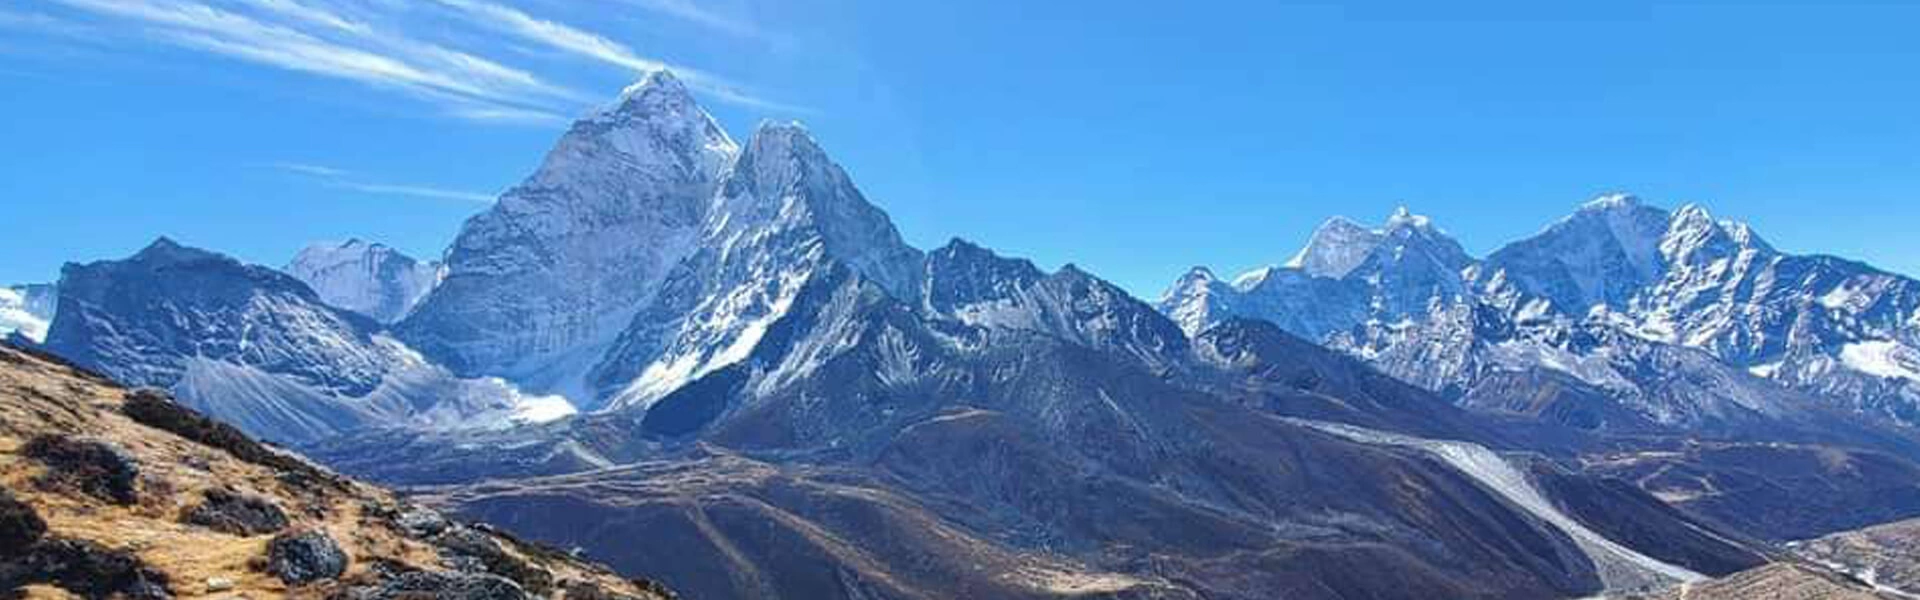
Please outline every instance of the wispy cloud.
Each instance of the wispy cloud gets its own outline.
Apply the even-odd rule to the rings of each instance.
[[[583,95],[544,81],[530,74],[477,56],[396,35],[381,34],[366,25],[294,0],[254,0],[252,4],[295,21],[358,37],[360,45],[351,45],[296,28],[292,23],[267,22],[252,16],[193,2],[157,2],[150,0],[53,0],[71,7],[141,24],[149,35],[173,44],[280,68],[344,79],[380,87],[404,91],[440,103],[456,115],[479,108],[551,112],[554,98],[576,101]]]
[[[36,12],[22,12],[0,9],[0,29],[4,29],[79,39],[88,39],[96,34],[93,28],[71,21]]]
[[[431,199],[454,200],[478,203],[489,203],[496,199],[494,195],[421,186],[351,182],[335,182],[339,187],[374,194],[397,195]]]
[[[792,112],[811,112],[806,109],[762,97],[744,87],[700,70],[640,55],[630,47],[595,33],[558,22],[539,18],[514,7],[482,0],[433,0],[442,5],[459,10],[482,25],[571,54],[642,73],[666,69],[671,70],[690,87],[722,102],[769,110]]]
[[[369,25],[331,12],[304,4],[295,0],[246,0],[250,5],[308,23],[330,29],[361,35],[370,35],[374,32]]]
[[[418,185],[375,182],[360,180],[352,172],[342,169],[309,163],[295,162],[277,162],[267,165],[273,168],[313,178],[330,187],[372,194],[479,203],[490,203],[496,198],[493,194]]]
[[[582,110],[605,100],[482,55],[500,52],[515,40],[559,51],[562,55],[639,74],[669,68],[697,92],[715,101],[776,112],[807,113],[807,109],[771,100],[738,83],[686,65],[670,64],[599,33],[535,15],[495,0],[97,0],[45,0],[48,12],[0,8],[0,28],[63,35],[77,41],[128,39],[126,35],[275,68],[327,77],[409,95],[439,109],[441,115],[482,123],[561,125]],[[701,26],[750,34],[753,28],[687,0],[620,0],[625,3]],[[503,35],[471,36],[473,27]]]
[[[496,29],[547,45],[557,49],[637,71],[644,72],[668,68],[664,62],[639,56],[628,47],[596,34],[552,21],[536,18],[516,8],[498,4],[473,0],[433,0],[446,6],[458,9]]]
[[[274,168],[286,171],[319,177],[336,178],[349,174],[343,170],[314,164],[293,162],[276,162],[268,165]]]

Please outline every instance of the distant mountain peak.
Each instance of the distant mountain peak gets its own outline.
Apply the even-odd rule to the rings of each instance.
[[[1436,226],[1430,217],[1414,213],[1406,206],[1398,206],[1379,228],[1368,228],[1343,217],[1330,218],[1317,229],[1304,247],[1285,264],[1286,268],[1300,271],[1310,276],[1337,279],[1344,278],[1370,261],[1383,246],[1388,247],[1397,255],[1404,255],[1408,249],[1417,247],[1419,253],[1430,255],[1450,269],[1462,268],[1471,261],[1459,244]],[[1247,273],[1236,280],[1236,287],[1248,289],[1271,277],[1272,269]]]
[[[172,264],[213,260],[233,261],[228,257],[218,253],[181,244],[167,236],[160,236],[153,242],[135,254],[131,260],[147,264]]]
[[[359,313],[385,323],[393,323],[405,316],[439,282],[440,264],[420,261],[384,244],[353,238],[343,242],[323,242],[312,244],[298,252],[283,270],[309,286],[329,305]]]
[[[1749,250],[1770,254],[1774,251],[1746,223],[1730,220],[1717,220],[1703,207],[1697,204],[1687,204],[1675,210],[1671,217],[1666,235],[1662,237],[1659,249],[1671,264],[1702,263],[1715,259],[1729,257],[1739,252]]]
[[[1599,196],[1581,205],[1579,210],[1585,212],[1618,210],[1625,208],[1634,208],[1642,206],[1641,200],[1637,195],[1623,192],[1611,192]]]
[[[804,125],[796,121],[787,121],[765,120],[758,125],[748,143],[748,151],[765,156],[786,156],[804,160],[825,159],[825,152]]]
[[[1381,233],[1363,226],[1343,217],[1333,217],[1324,222],[1312,235],[1307,244],[1284,265],[1288,268],[1297,269],[1316,277],[1338,278],[1343,277],[1361,264],[1381,241]]]
[[[1212,281],[1217,279],[1212,270],[1204,266],[1193,266],[1179,280],[1183,282],[1192,281]]]
[[[1404,204],[1396,208],[1386,221],[1383,229],[1389,231],[1406,228],[1410,228],[1426,230],[1433,227],[1431,218],[1425,215],[1415,214]]]

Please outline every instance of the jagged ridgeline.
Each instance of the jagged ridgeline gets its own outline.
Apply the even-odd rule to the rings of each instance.
[[[1509,252],[1476,260],[1425,218],[1402,212],[1378,229],[1335,221],[1293,263],[1223,283],[1196,271],[1158,308],[1073,265],[1051,271],[959,239],[927,252],[910,245],[803,126],[766,122],[737,144],[671,75],[655,73],[568,130],[533,174],[467,223],[437,267],[361,243],[331,244],[294,261],[297,278],[164,240],[128,259],[67,267],[44,347],[123,382],[166,388],[183,403],[259,436],[285,441],[340,471],[420,490],[412,500],[571,548],[699,598],[1565,598],[1646,591],[1766,567],[1777,538],[1818,535],[1920,513],[1911,448],[1893,399],[1848,406],[1723,354],[1616,322],[1693,261],[1758,260],[1765,245],[1744,230],[1610,198],[1549,229],[1537,255],[1618,259],[1590,269]],[[250,533],[305,517],[254,488],[202,494],[195,527]],[[359,551],[338,536],[261,541],[263,550],[327,558]],[[532,587],[486,557],[458,563]],[[1846,307],[1900,294],[1837,296],[1828,285],[1820,295]],[[331,563],[280,568],[279,573],[332,573]],[[1868,507],[1841,514],[1797,497]]]
[[[1232,316],[1267,319],[1293,333],[1365,359],[1387,373],[1480,409],[1547,418],[1583,428],[1720,430],[1817,419],[1836,411],[1906,428],[1920,420],[1920,281],[1830,256],[1788,254],[1775,249],[1744,223],[1716,220],[1697,204],[1668,212],[1627,195],[1608,195],[1583,205],[1575,213],[1480,260],[1468,255],[1430,220],[1402,210],[1374,229],[1340,218],[1327,221],[1292,260],[1223,281],[1199,267],[1169,288],[1159,307],[1193,334]],[[1554,394],[1528,393],[1543,387],[1557,388]]]

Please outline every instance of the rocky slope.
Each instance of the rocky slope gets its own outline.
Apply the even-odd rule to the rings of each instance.
[[[1176,281],[1159,306],[1192,334],[1234,316],[1267,319],[1290,331],[1363,358],[1392,375],[1479,408],[1552,418],[1589,428],[1638,429],[1647,425],[1713,430],[1799,419],[1823,406],[1891,425],[1913,425],[1917,413],[1914,339],[1920,335],[1920,282],[1833,257],[1792,255],[1777,251],[1742,223],[1715,220],[1698,205],[1669,211],[1618,194],[1595,200],[1538,233],[1475,261],[1427,220],[1401,212],[1373,230],[1339,219],[1329,221],[1291,262],[1223,282],[1200,268]],[[1558,397],[1525,399],[1521,391],[1555,385]]]
[[[1851,575],[1883,592],[1906,598],[1920,597],[1920,520],[1904,520],[1788,544],[1797,556]]]
[[[1900,596],[1878,593],[1869,587],[1840,575],[1809,566],[1787,563],[1774,563],[1760,568],[1701,583],[1688,585],[1654,594],[1628,596],[1637,600],[1745,600],[1761,598],[1773,600],[1901,600]]]
[[[392,323],[401,319],[439,283],[441,266],[436,262],[421,262],[382,244],[352,239],[344,242],[326,242],[314,244],[302,249],[282,270],[306,284],[327,304],[364,315],[383,323]]]
[[[0,345],[0,593],[32,597],[155,598],[211,596],[325,598],[493,598],[646,599],[672,596],[656,584],[617,577],[605,568],[502,535],[487,526],[453,522],[380,489],[332,474],[282,451],[260,445],[230,427],[201,417],[153,391],[130,392],[95,375],[37,355]]]

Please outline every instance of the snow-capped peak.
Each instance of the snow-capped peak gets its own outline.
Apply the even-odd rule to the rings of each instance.
[[[440,264],[418,261],[386,245],[353,238],[343,242],[322,242],[313,244],[300,251],[283,270],[309,286],[329,305],[366,315],[384,323],[393,323],[404,316],[439,283],[441,272]]]
[[[1407,206],[1402,205],[1397,207],[1387,220],[1384,229],[1389,231],[1403,228],[1432,229],[1431,219],[1426,216],[1412,213]]]
[[[640,80],[624,88],[619,97],[619,104],[626,104],[655,94],[670,95],[688,95],[689,93],[679,79],[666,69],[657,69],[648,73]]]
[[[1630,193],[1616,192],[1601,195],[1581,205],[1579,209],[1581,212],[1608,211],[1641,206],[1640,198]]]
[[[645,173],[648,177],[665,180],[704,180],[715,176],[739,151],[738,145],[674,76],[663,69],[652,73],[623,91],[618,100],[574,124],[551,152],[531,182],[555,187],[578,186],[582,181],[607,176],[610,169],[621,169]]]
[[[1404,256],[1412,249],[1416,254],[1431,256],[1450,270],[1457,270],[1472,262],[1456,242],[1435,226],[1429,217],[1413,213],[1403,205],[1394,211],[1379,228],[1368,228],[1341,217],[1330,218],[1314,232],[1307,245],[1286,263],[1286,267],[1316,277],[1338,279],[1346,277],[1365,264],[1385,247],[1397,257]],[[1248,285],[1235,284],[1244,289],[1257,284],[1272,274],[1268,271],[1252,273],[1242,277]]]
[[[1704,208],[1695,204],[1688,204],[1675,210],[1670,219],[1668,229],[1660,242],[1660,251],[1670,264],[1705,263],[1715,259],[1727,257],[1745,250],[1753,250],[1767,253],[1772,250],[1744,223],[1728,220],[1717,220]]]
[[[1187,271],[1178,281],[1183,284],[1198,282],[1211,282],[1217,279],[1214,273],[1208,267],[1202,266],[1194,266]]]
[[[737,144],[670,73],[656,71],[625,91],[620,98],[569,127],[534,174],[504,194],[493,208],[469,220],[446,254],[445,279],[397,329],[410,345],[465,376],[500,376],[540,394],[557,392],[583,397],[581,378],[679,262],[695,250],[717,183],[739,152]]]
[[[1306,245],[1286,263],[1286,267],[1300,270],[1315,277],[1340,278],[1361,264],[1380,242],[1382,237],[1380,232],[1367,228],[1343,217],[1333,217],[1324,222],[1313,234]]]

